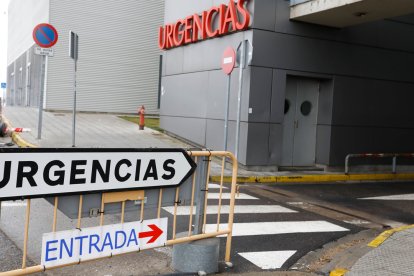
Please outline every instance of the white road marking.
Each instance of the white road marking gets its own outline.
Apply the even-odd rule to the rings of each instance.
[[[357,220],[353,220],[347,221],[348,220],[343,220],[343,222],[350,224],[358,225],[369,224],[371,223],[369,221],[361,220],[355,219]]]
[[[212,183],[208,184],[208,187],[211,188],[215,188],[220,189],[220,185],[218,184],[210,184]],[[223,190],[228,190],[228,188],[223,185]]]
[[[27,205],[27,203],[25,202],[1,202],[1,207],[26,207]]]
[[[235,205],[235,213],[240,214],[257,214],[262,213],[260,214],[273,213],[296,213],[298,212],[278,205]],[[177,215],[190,215],[190,206],[179,206],[177,209]],[[218,214],[218,206],[216,205],[214,206],[207,206],[207,214]],[[229,214],[229,209],[230,209],[228,205],[222,205],[221,210],[221,214]],[[163,207],[164,210],[174,215],[174,206],[169,206],[167,207]],[[194,205],[193,210],[193,214],[195,214],[196,208]]]
[[[235,197],[237,199],[249,199],[258,200],[258,198],[242,193],[240,193],[240,195]],[[218,199],[220,198],[220,194],[218,193],[208,193],[208,199]],[[230,199],[231,194],[229,193],[222,193],[222,199]]]
[[[403,194],[399,195],[395,195],[385,196],[373,197],[359,198],[359,200],[414,200],[414,194]]]
[[[237,253],[241,256],[254,264],[264,270],[271,269],[277,269],[281,268],[284,263],[297,252],[295,251],[267,251],[265,252],[255,252]]]
[[[287,221],[285,222],[263,222],[241,223],[233,223],[233,236],[242,236],[265,235],[285,234],[294,233],[305,233],[328,232],[344,232],[350,230],[325,221]],[[216,231],[217,224],[206,224],[206,231],[207,233]],[[220,229],[226,229],[228,228],[227,224],[220,224]]]

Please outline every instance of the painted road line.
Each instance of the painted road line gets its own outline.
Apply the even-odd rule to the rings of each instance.
[[[233,223],[233,236],[243,236],[266,235],[286,234],[295,233],[305,233],[328,232],[344,232],[350,230],[325,221],[288,221],[286,222],[263,222],[241,223]],[[217,230],[217,224],[206,224],[206,232],[213,232]],[[226,229],[228,228],[227,224],[220,224],[220,229]]]
[[[343,222],[348,224],[359,225],[370,224],[371,222],[363,220],[356,219],[354,220],[343,220]]]
[[[296,213],[298,212],[278,205],[235,205],[235,213],[240,214],[258,214],[279,213]],[[178,206],[177,211],[177,215],[190,215],[190,206]],[[214,206],[207,206],[207,214],[218,214],[218,206],[216,205]],[[229,214],[229,209],[230,209],[228,205],[222,205],[221,208],[221,214]],[[174,214],[174,206],[170,206],[166,207],[163,207],[163,209],[171,214]],[[193,206],[193,214],[195,214],[196,206]]]
[[[2,202],[1,205],[1,207],[26,207],[27,205],[27,203],[25,202]]]
[[[236,199],[245,199],[258,200],[258,198],[242,193],[240,193],[238,197],[236,194]],[[218,199],[220,198],[220,194],[218,193],[208,193],[208,199]],[[229,199],[231,198],[231,194],[229,193],[222,193],[222,195],[221,199]]]
[[[281,268],[284,263],[297,252],[295,251],[267,251],[263,252],[252,252],[238,253],[238,254],[252,263],[257,266],[264,270],[273,269],[277,269]]]
[[[373,197],[359,198],[359,200],[391,200],[389,201],[395,200],[399,200],[403,201],[414,200],[414,194],[400,194],[402,195],[397,195],[383,196]]]
[[[218,184],[213,184],[209,183],[208,186],[208,188],[220,189],[220,185]],[[223,190],[228,190],[228,188],[223,185]]]

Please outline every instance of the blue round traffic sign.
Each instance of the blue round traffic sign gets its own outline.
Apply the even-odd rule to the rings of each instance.
[[[33,38],[36,44],[39,46],[43,48],[49,48],[53,46],[57,43],[58,39],[58,34],[55,28],[51,25],[46,23],[41,23],[43,24],[39,24],[34,28],[33,33]]]

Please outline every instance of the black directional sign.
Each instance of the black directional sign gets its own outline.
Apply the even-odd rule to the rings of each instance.
[[[185,150],[179,149],[76,149],[67,148],[63,149],[0,149],[0,199],[10,199],[40,197],[63,194],[76,194],[94,192],[176,186],[182,183],[194,172],[196,165]]]

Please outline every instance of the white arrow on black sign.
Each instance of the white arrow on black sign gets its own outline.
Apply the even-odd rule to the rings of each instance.
[[[0,199],[12,199],[48,196],[62,194],[70,194],[119,190],[138,189],[173,186],[180,185],[195,171],[196,165],[185,150],[179,149],[71,149],[0,149]]]

